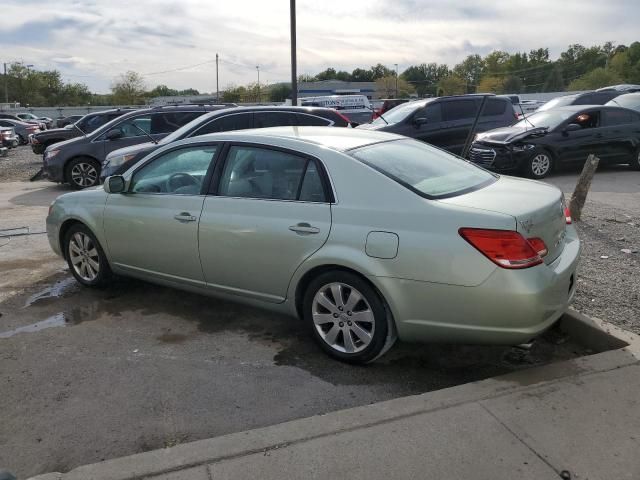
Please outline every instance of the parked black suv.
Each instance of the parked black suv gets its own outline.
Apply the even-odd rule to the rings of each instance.
[[[206,112],[227,107],[216,105],[181,105],[149,108],[131,111],[103,125],[89,134],[49,146],[45,149],[43,159],[43,175],[50,180],[59,183],[68,183],[76,189],[86,188],[98,184],[102,164],[108,153],[119,148],[138,144],[149,140],[158,141]]]
[[[600,157],[602,163],[627,163],[636,170],[640,170],[640,113],[624,108],[605,106],[574,106],[535,112],[511,127],[500,128],[477,135],[469,154],[469,160],[494,171],[507,172],[515,171],[536,179],[545,177],[556,167],[562,164],[583,164],[590,153]]]
[[[134,109],[112,109],[88,114],[82,117],[73,124],[69,124],[63,128],[58,128],[44,131],[40,133],[31,136],[30,141],[33,152],[37,154],[42,154],[47,147],[57,143],[91,133],[103,125],[127,113],[134,111]]]
[[[210,133],[255,128],[262,128],[280,126],[327,126],[346,127],[350,124],[347,119],[332,109],[319,107],[259,106],[254,106],[220,110],[203,115],[169,135],[157,144],[150,142],[123,148],[108,154],[102,168],[101,179],[114,174],[120,174],[149,153],[162,146],[181,139]]]
[[[493,95],[462,95],[456,96],[438,97],[401,104],[385,113],[369,124],[359,125],[358,129],[372,129],[394,133],[417,139],[444,149],[456,154],[460,154],[481,104],[483,96],[488,96],[481,116],[476,127],[476,131],[481,132],[492,129],[513,124],[517,119],[512,103],[508,98],[500,97]]]

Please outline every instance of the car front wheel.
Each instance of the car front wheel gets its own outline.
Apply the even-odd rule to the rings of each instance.
[[[553,160],[550,154],[543,150],[538,150],[533,153],[525,164],[525,175],[530,178],[537,179],[545,178],[552,171],[553,165]]]
[[[304,296],[303,306],[305,322],[311,327],[314,337],[324,351],[334,358],[348,363],[361,364],[373,361],[390,346],[386,341],[389,333],[389,325],[388,316],[382,300],[375,290],[365,281],[355,274],[339,271],[332,271],[320,275],[311,282]]]
[[[65,179],[74,189],[82,189],[92,187],[98,184],[99,182],[100,165],[96,160],[84,157],[80,157],[72,160],[68,163],[65,170],[66,172]]]
[[[106,285],[112,277],[112,274],[104,252],[99,243],[91,231],[85,226],[81,224],[75,224],[66,232],[64,245],[65,251],[65,255],[70,270],[77,281],[83,285],[90,287],[100,287]]]

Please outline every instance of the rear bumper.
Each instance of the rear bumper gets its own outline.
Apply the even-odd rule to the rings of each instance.
[[[550,265],[543,265],[521,270],[496,269],[486,281],[476,287],[465,287],[383,277],[372,278],[382,292],[389,305],[394,316],[399,338],[405,341],[513,345],[528,342],[553,325],[564,313],[575,295],[576,283],[576,273],[581,247],[574,228],[568,227],[565,247],[561,255]]]

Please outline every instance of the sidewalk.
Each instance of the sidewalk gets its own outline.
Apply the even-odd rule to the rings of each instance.
[[[636,336],[633,344],[628,347],[461,386],[290,422],[274,426],[191,443],[76,468],[64,475],[54,473],[33,477],[38,480],[124,480],[135,479],[174,480],[320,478],[361,479],[484,479],[491,480],[550,479],[629,480],[640,477],[640,353]]]

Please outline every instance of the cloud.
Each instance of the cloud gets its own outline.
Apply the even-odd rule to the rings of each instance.
[[[229,2],[205,0],[112,0],[108,2],[89,0],[3,0],[3,17],[12,21],[0,23],[0,48],[11,53],[2,57],[7,61],[22,60],[39,68],[58,68],[68,80],[85,82],[96,91],[108,91],[112,78],[128,70],[149,73],[170,70],[176,71],[147,76],[146,81],[151,86],[161,83],[177,88],[193,87],[203,91],[215,90],[215,65],[209,61],[220,53],[220,85],[249,83],[257,79],[256,65],[260,65],[260,81],[273,82],[289,79],[289,1],[236,0]],[[640,14],[640,3],[635,0],[611,0],[605,3],[598,0],[537,0],[495,0],[488,5],[465,0],[298,0],[298,60],[300,73],[316,73],[330,66],[347,71],[380,63],[391,65],[399,62],[401,70],[412,64],[430,62],[454,64],[473,53],[485,54],[497,48],[513,52],[547,46],[555,57],[571,43],[600,44],[608,40],[628,44],[639,39],[636,24]]]

